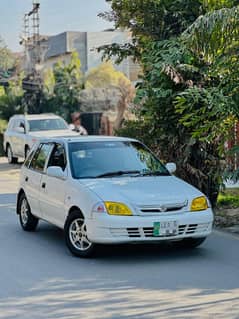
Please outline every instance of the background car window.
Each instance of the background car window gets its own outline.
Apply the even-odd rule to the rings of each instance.
[[[15,119],[12,125],[12,128],[15,130],[20,127],[24,128],[25,131],[25,123],[24,119]]]
[[[14,119],[10,119],[8,126],[8,130],[11,130],[13,127],[14,123]]]
[[[51,119],[30,120],[28,121],[29,127],[29,131],[38,131],[55,130],[63,130],[68,129],[68,125],[67,124],[63,119],[59,118]]]
[[[19,119],[15,119],[13,123],[13,126],[12,127],[14,131],[18,126],[19,128],[20,120]]]
[[[21,127],[25,130],[23,131],[26,132],[26,128],[25,121],[23,120],[21,120],[19,124],[19,127]]]
[[[17,120],[15,119],[14,118],[11,124],[11,129],[14,129],[16,126]]]
[[[34,155],[30,165],[30,169],[31,168],[38,171],[42,172],[44,169],[45,164],[48,157],[49,153],[51,149],[51,144],[41,144]]]
[[[66,165],[66,159],[64,146],[60,144],[56,144],[55,147],[54,147],[48,163],[48,167],[51,166],[57,166],[61,167],[64,172]]]

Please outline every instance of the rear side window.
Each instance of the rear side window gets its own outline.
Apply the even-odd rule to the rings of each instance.
[[[21,127],[22,120],[20,119],[15,119],[13,126],[13,129],[15,129],[19,127]]]
[[[28,167],[33,157],[34,151],[34,149],[32,149],[29,153],[23,165],[27,167]]]
[[[48,167],[51,166],[57,166],[61,167],[64,172],[66,165],[66,158],[64,146],[60,144],[56,144],[51,155],[48,163]]]
[[[39,148],[38,148],[33,157],[29,167],[34,170],[41,172],[43,172],[45,165],[47,159],[50,151],[52,147],[52,145],[47,143],[43,143],[45,144],[40,144]]]
[[[14,123],[14,119],[12,119],[14,118],[10,119],[8,126],[8,130],[11,130],[13,127]]]
[[[16,128],[20,127],[24,128],[25,131],[26,127],[24,118],[11,118],[8,124],[8,130],[16,130]]]

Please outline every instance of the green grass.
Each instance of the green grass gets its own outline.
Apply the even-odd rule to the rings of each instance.
[[[232,189],[227,189],[219,193],[219,195],[217,201],[217,206],[220,207],[236,208],[239,207],[239,188],[236,188]]]

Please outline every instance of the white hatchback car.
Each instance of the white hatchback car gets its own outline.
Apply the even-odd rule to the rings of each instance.
[[[15,115],[10,118],[7,129],[4,134],[4,139],[3,144],[5,153],[8,159],[8,163],[16,163],[19,157],[26,158],[27,154],[33,145],[38,140],[43,137],[69,136],[76,135],[80,135],[75,132],[69,129],[68,124],[61,117],[54,114],[36,114],[34,115]]]
[[[74,255],[84,257],[91,255],[97,244],[126,243],[145,243],[169,240],[186,247],[195,247],[201,244],[212,231],[213,214],[208,199],[197,189],[171,174],[175,169],[175,164],[170,163],[165,166],[152,154],[150,150],[137,140],[117,137],[81,136],[82,137],[51,139],[43,140],[32,149],[21,170],[20,186],[17,202],[17,210],[22,228],[27,231],[32,231],[36,229],[39,219],[45,220],[63,229],[67,246]]]

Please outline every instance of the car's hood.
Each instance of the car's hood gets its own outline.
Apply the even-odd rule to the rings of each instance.
[[[130,177],[108,178],[103,178],[96,180],[89,179],[85,180],[81,179],[80,182],[82,183],[99,196],[103,201],[112,201],[127,202],[136,205],[149,205],[160,204],[181,203],[203,194],[192,186],[181,180],[173,176],[158,176],[156,177]]]
[[[52,137],[69,136],[73,136],[78,135],[79,137],[79,133],[75,132],[71,130],[65,129],[67,130],[57,130],[41,131],[29,132],[30,136],[39,138],[46,137]]]

